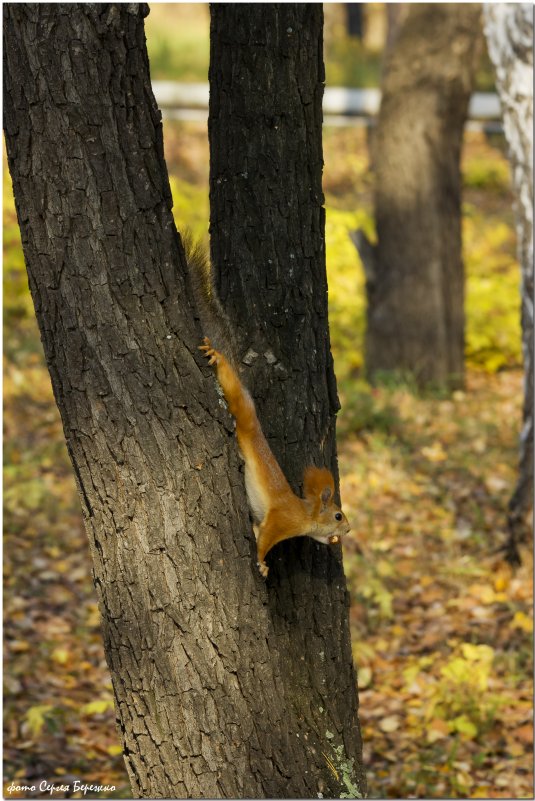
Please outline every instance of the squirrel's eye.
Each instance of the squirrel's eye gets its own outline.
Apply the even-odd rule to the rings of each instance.
[[[335,515],[335,520],[340,521],[342,520],[343,516],[341,512],[337,512]]]

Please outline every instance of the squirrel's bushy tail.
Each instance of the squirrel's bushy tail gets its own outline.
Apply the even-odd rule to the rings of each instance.
[[[235,366],[238,361],[238,348],[235,332],[217,294],[214,283],[213,270],[209,256],[202,244],[198,241],[194,241],[187,232],[182,238],[191,286],[201,324],[203,334],[209,338],[214,348],[224,354],[229,362]]]

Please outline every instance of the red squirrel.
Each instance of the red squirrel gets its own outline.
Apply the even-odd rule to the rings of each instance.
[[[264,559],[273,546],[286,539],[307,535],[324,544],[335,543],[350,530],[347,518],[334,501],[334,477],[328,469],[308,466],[304,474],[304,498],[299,498],[292,490],[267,442],[258,419],[252,397],[242,383],[230,359],[212,344],[212,339],[221,338],[221,347],[232,349],[232,342],[224,342],[225,335],[229,336],[230,323],[223,310],[214,289],[210,262],[198,248],[189,248],[188,266],[201,321],[206,331],[213,330],[212,337],[205,337],[200,348],[216,368],[218,381],[223,391],[230,412],[236,420],[236,432],[239,448],[245,463],[245,481],[247,497],[255,523],[253,527],[257,544],[258,567],[262,576],[267,577],[269,569]]]

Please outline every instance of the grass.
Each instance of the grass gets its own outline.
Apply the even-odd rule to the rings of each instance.
[[[209,56],[209,12],[207,4],[175,3],[151,3],[150,13],[146,21],[146,28],[152,80],[173,80],[185,82],[206,82],[208,78]]]

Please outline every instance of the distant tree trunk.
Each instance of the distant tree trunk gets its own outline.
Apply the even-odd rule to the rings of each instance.
[[[285,4],[212,4],[211,9],[210,108],[209,113],[211,230],[212,256],[219,274],[219,293],[243,341],[245,381],[253,392],[264,431],[295,491],[300,489],[304,467],[310,463],[329,466],[336,473],[335,415],[339,407],[329,341],[322,185],[322,101],[324,78],[322,51],[323,16],[320,4]],[[309,796],[364,792],[355,677],[352,666],[346,588],[340,552],[304,539],[283,542],[269,555],[268,602],[280,653],[284,653],[285,667],[280,677],[288,725],[305,749],[303,755],[294,750],[292,775],[265,789],[275,795]],[[276,758],[287,767],[291,763],[283,753]],[[337,766],[334,774],[324,754]]]
[[[371,152],[375,177],[375,211],[378,241],[374,249],[358,238],[367,276],[368,308],[366,348],[367,371],[372,378],[382,371],[411,373],[421,385],[431,384],[449,388],[462,385],[464,369],[464,277],[461,250],[461,189],[460,158],[462,135],[482,39],[479,4],[412,4],[387,55],[382,90],[382,101]]]
[[[4,5],[5,136],[26,263],[45,354],[76,477],[92,554],[94,579],[103,622],[104,645],[114,688],[118,725],[134,796],[157,798],[337,796],[357,785],[355,702],[341,563],[326,548],[304,549],[302,562],[287,556],[286,566],[266,584],[256,572],[254,545],[230,418],[220,405],[213,374],[195,350],[200,338],[185,276],[184,253],[173,222],[169,187],[163,155],[161,120],[151,89],[143,26],[148,7],[135,4],[20,4]],[[321,394],[306,420],[331,422],[331,412],[320,412],[325,395]],[[304,644],[299,661],[294,654],[295,642]],[[315,117],[304,95],[302,111]]]
[[[363,3],[345,3],[346,19],[346,25],[347,35],[350,37],[354,37],[359,39],[363,38]]]
[[[489,3],[484,6],[485,31],[490,57],[496,69],[496,83],[501,103],[506,137],[508,142],[516,210],[518,251],[522,274],[522,322],[525,381],[524,389],[523,426],[520,441],[519,481],[509,505],[509,528],[508,557],[513,562],[519,562],[517,544],[526,513],[533,504],[533,441],[534,431],[533,408],[534,403],[533,340],[534,331],[533,294],[534,290],[533,267],[533,8],[531,4],[503,4]]]

